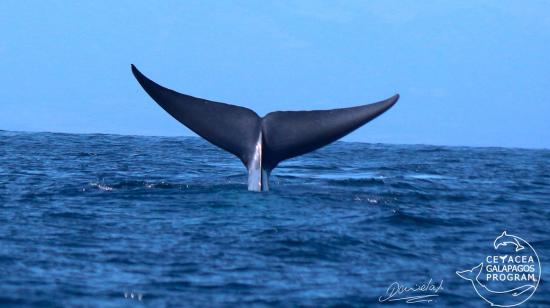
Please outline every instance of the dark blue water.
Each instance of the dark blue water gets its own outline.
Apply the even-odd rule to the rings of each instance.
[[[0,305],[10,305],[172,306],[210,306],[277,305],[288,306],[375,305],[392,282],[414,285],[429,280],[444,281],[440,296],[426,306],[488,306],[474,292],[472,286],[454,273],[476,264],[495,238],[505,230],[526,239],[538,252],[543,267],[541,285],[525,307],[550,305],[550,150],[538,150],[345,143],[340,142],[305,156],[284,162],[272,173],[270,193],[247,192],[245,170],[239,160],[198,138],[183,138],[0,132]]]

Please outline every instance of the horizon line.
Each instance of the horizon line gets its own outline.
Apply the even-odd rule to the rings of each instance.
[[[497,148],[513,150],[550,150],[550,148],[544,147],[522,147],[516,146],[512,147],[489,145],[481,145],[477,146],[469,145],[457,145],[441,144],[419,143],[403,143],[381,142],[354,141],[342,140],[338,140],[335,142],[352,143],[375,144],[380,144],[398,146],[433,146],[438,147],[461,148]],[[31,130],[27,131],[13,130],[8,130],[0,129],[0,132],[23,133],[42,133],[57,134],[80,135],[106,135],[117,136],[140,137],[159,137],[168,138],[187,137],[204,139],[195,134],[191,135],[156,135],[134,134],[113,133],[91,132],[71,132],[49,131],[35,131]]]

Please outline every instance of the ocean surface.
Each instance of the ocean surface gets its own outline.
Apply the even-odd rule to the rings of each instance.
[[[350,306],[397,305],[490,307],[474,291],[471,285],[454,272],[474,267],[492,247],[495,237],[506,231],[527,240],[541,257],[542,277],[537,291],[522,307],[550,307],[550,150],[396,145],[339,142],[310,154],[283,162],[272,174],[269,193],[247,192],[246,171],[238,159],[196,137],[151,137],[90,134],[28,133],[0,131],[0,306],[192,306],[203,307],[236,306]],[[431,301],[408,305],[403,301],[379,302],[393,282],[403,285],[441,284],[442,288]]]

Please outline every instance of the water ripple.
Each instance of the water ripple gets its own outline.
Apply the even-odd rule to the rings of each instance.
[[[284,162],[273,172],[270,193],[253,193],[246,191],[246,172],[239,160],[198,138],[120,136],[100,134],[84,135],[48,133],[24,133],[0,131],[0,270],[0,306],[130,306],[139,302],[152,306],[371,306],[393,280],[412,283],[431,278],[451,284],[437,302],[442,306],[463,306],[471,302],[467,287],[457,284],[454,271],[469,265],[466,261],[485,240],[504,230],[513,229],[528,238],[542,256],[550,255],[547,218],[550,214],[550,150],[537,150],[344,143],[339,142],[316,152]],[[549,292],[540,291],[529,303],[541,306],[549,301]]]

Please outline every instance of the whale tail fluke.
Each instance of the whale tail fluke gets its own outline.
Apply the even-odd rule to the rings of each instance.
[[[237,156],[246,165],[252,158],[254,146],[258,138],[260,130],[260,118],[253,110],[238,106],[206,100],[179,93],[159,85],[142,74],[133,64],[132,71],[135,77],[144,89],[164,110],[181,123],[211,143]]]
[[[262,120],[262,128],[265,151],[264,161],[269,168],[275,168],[279,162],[294,157],[314,151],[339,139],[365,124],[383,113],[390,108],[397,102],[399,94],[385,100],[375,103],[354,107],[328,110],[306,111],[278,111],[267,114]]]
[[[460,277],[466,280],[471,281],[475,281],[481,272],[481,271],[483,267],[483,263],[480,263],[480,264],[473,268],[468,270],[460,271],[456,271],[456,274]]]
[[[148,94],[166,111],[181,123],[211,143],[237,156],[248,169],[249,177],[249,190],[267,190],[267,178],[272,169],[281,161],[313,151],[331,143],[344,136],[375,118],[390,108],[397,102],[399,94],[390,98],[376,103],[355,107],[329,110],[309,111],[285,111],[273,112],[261,118],[252,110],[242,107],[203,99],[179,93],[159,85],[142,74],[133,64],[131,68],[136,79]]]

